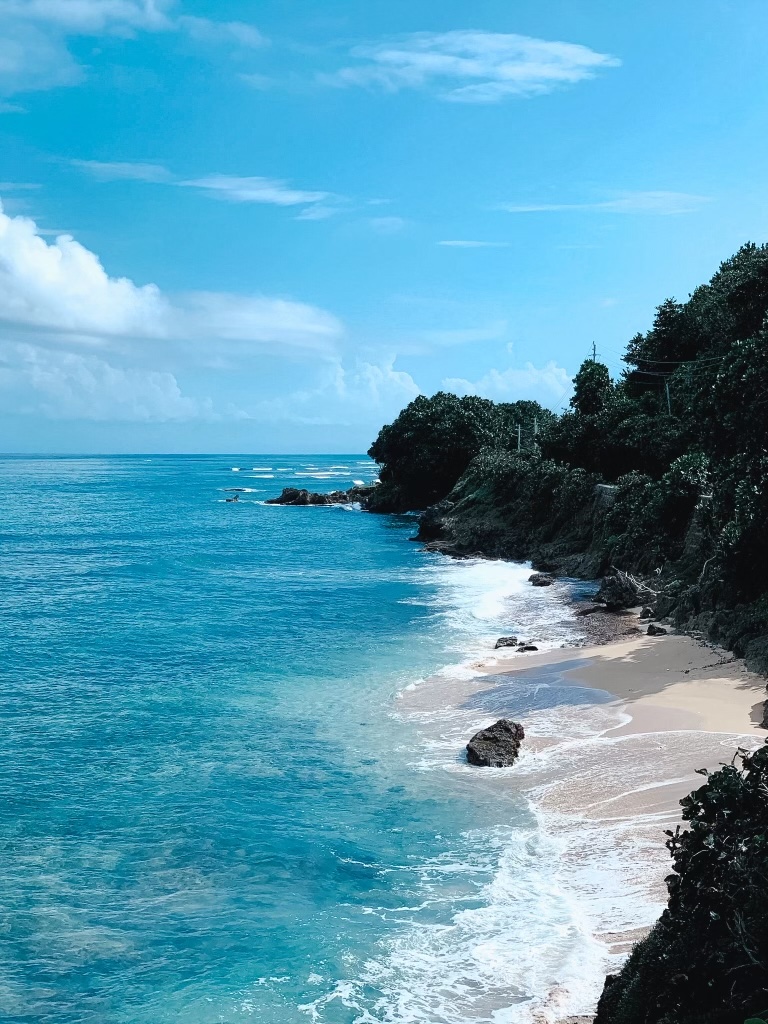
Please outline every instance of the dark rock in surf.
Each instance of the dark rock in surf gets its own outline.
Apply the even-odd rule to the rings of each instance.
[[[520,745],[525,735],[523,726],[510,720],[502,719],[488,728],[480,731],[473,736],[467,745],[466,750],[467,762],[473,765],[484,767],[510,767],[518,757]]]
[[[546,573],[534,573],[529,577],[528,582],[537,587],[545,587],[550,586],[555,582],[552,576]]]
[[[497,640],[493,649],[497,649],[509,647],[517,647],[519,642],[517,637],[509,636],[511,637],[502,637]]]
[[[295,506],[322,506],[358,502],[363,503],[373,492],[375,485],[366,486],[356,485],[345,491],[339,490],[327,493],[319,493],[291,487],[285,487],[279,497],[267,499],[266,504],[290,505]]]
[[[657,626],[652,623],[648,626],[647,635],[652,636],[660,636],[667,635],[667,630],[663,627]]]
[[[521,644],[518,648],[518,653],[535,652],[539,650],[537,646],[530,644]]]

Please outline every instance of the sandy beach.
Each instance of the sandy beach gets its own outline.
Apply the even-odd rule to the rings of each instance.
[[[585,931],[591,933],[599,970],[613,971],[656,919],[666,901],[665,877],[670,871],[664,832],[681,821],[680,799],[704,782],[696,770],[713,769],[731,760],[738,747],[757,747],[768,735],[759,725],[766,693],[765,679],[747,671],[741,660],[687,635],[646,636],[634,618],[618,624],[619,640],[598,646],[575,647],[521,654],[503,648],[469,664],[463,673],[445,672],[400,694],[400,712],[419,721],[425,744],[437,760],[452,754],[444,766],[461,786],[491,787],[500,799],[524,797],[538,819],[541,832],[558,847],[557,882],[578,901]],[[500,770],[471,768],[464,763],[463,748],[472,733],[502,716],[522,722],[527,733],[523,751],[515,767]],[[559,1024],[590,1019],[600,986],[575,994],[568,978],[539,1006],[531,1009],[531,1024]]]

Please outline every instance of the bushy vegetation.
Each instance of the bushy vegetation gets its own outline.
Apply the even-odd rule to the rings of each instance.
[[[648,936],[636,946],[620,974],[607,980],[595,1024],[742,1024],[746,1019],[768,1015],[768,745],[751,755],[739,754],[736,761],[708,777],[706,784],[682,801],[683,818],[689,827],[667,833],[674,873],[668,877],[669,905]]]
[[[462,532],[462,546],[481,551],[499,525],[506,540],[492,543],[493,553],[559,560],[571,571],[590,574],[612,565],[658,577],[665,611],[684,621],[694,621],[721,641],[727,636],[740,652],[762,635],[768,652],[768,617],[763,617],[768,563],[768,246],[747,245],[722,265],[709,283],[696,289],[685,304],[668,299],[659,306],[651,330],[630,340],[625,355],[626,368],[619,380],[612,381],[606,367],[594,358],[584,362],[576,376],[570,410],[556,418],[534,403],[495,404],[479,398],[459,398],[444,393],[416,399],[379,436],[369,452],[382,466],[382,484],[371,507],[385,512],[424,507],[450,496],[445,532]],[[573,487],[551,484],[554,473],[573,474]],[[594,514],[595,483],[605,484],[599,514]],[[489,518],[487,530],[480,529],[484,506]],[[739,622],[750,623],[740,643]],[[518,425],[523,445],[518,458]],[[768,657],[757,666],[768,668]]]
[[[521,447],[531,451],[537,430],[546,427],[554,418],[553,414],[535,402],[498,403],[472,396],[460,398],[442,391],[431,397],[419,396],[406,407],[390,425],[383,427],[367,454],[381,464],[381,483],[370,506],[373,511],[399,512],[424,508],[444,498],[464,473],[472,459],[485,447],[517,448],[519,432]]]

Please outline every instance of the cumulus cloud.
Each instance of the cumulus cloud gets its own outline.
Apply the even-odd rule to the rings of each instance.
[[[341,359],[326,366],[314,386],[294,391],[287,395],[263,401],[243,415],[251,419],[288,421],[308,425],[350,425],[365,422],[377,428],[395,415],[422,391],[408,372],[394,369],[395,357],[390,356],[377,361],[357,360],[352,367],[346,367]]]
[[[46,243],[32,219],[4,214],[0,205],[0,321],[17,328],[36,329],[50,339],[73,339],[98,347],[107,347],[117,339],[180,341],[206,347],[211,352],[230,352],[229,342],[237,342],[237,350],[304,351],[330,357],[343,330],[335,316],[313,306],[283,298],[200,292],[170,298],[154,284],[138,285],[127,278],[110,277],[96,255],[67,234]]]
[[[197,399],[183,395],[176,377],[169,372],[115,366],[99,356],[70,352],[54,352],[29,344],[0,343],[0,391],[4,392],[4,404],[6,411],[35,413],[54,419],[81,419],[99,421],[164,422],[173,420],[214,419],[212,404],[209,399]]]
[[[711,201],[709,197],[675,191],[636,191],[622,193],[613,198],[595,202],[574,203],[502,204],[499,208],[510,213],[569,212],[602,212],[618,214],[642,214],[673,215],[697,212],[704,204]]]
[[[523,97],[544,94],[561,87],[593,78],[604,69],[619,66],[620,60],[579,44],[543,40],[516,34],[496,33],[478,30],[458,30],[444,33],[415,33],[394,40],[363,45],[353,48],[351,55],[357,62],[323,78],[326,83],[341,86],[376,86],[392,92],[404,89],[429,89],[446,101],[469,103],[495,103],[511,96]]]
[[[0,95],[72,85],[82,80],[85,74],[70,52],[67,44],[72,37],[105,35],[133,37],[140,32],[175,32],[205,44],[222,44],[239,49],[262,46],[267,41],[254,26],[240,22],[218,22],[177,13],[178,0],[0,0]]]
[[[241,383],[244,372],[257,373],[258,360],[266,356],[316,367],[324,380],[336,378],[343,327],[337,318],[323,309],[283,297],[202,291],[170,296],[154,284],[138,284],[126,277],[111,277],[96,254],[67,234],[47,242],[31,218],[9,215],[0,209],[0,383],[5,411],[90,420],[160,421],[243,416],[243,412],[229,403],[224,413],[216,412],[210,398],[186,393],[182,382],[186,374],[213,381],[211,373],[228,372],[231,376],[218,378],[219,387]],[[377,387],[385,388],[386,374]]]
[[[528,361],[524,368],[493,369],[474,382],[461,378],[445,378],[442,383],[444,389],[459,395],[475,395],[499,401],[515,401],[521,399],[535,399],[547,406],[557,406],[571,389],[571,379],[565,369],[559,366],[553,361],[549,361],[544,367],[538,368]]]

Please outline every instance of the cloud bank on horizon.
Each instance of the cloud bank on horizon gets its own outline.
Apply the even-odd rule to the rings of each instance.
[[[594,343],[616,373],[626,339],[650,325],[654,306],[670,294],[685,295],[745,240],[768,233],[756,203],[762,187],[752,171],[768,158],[763,108],[753,106],[767,73],[753,41],[768,27],[768,12],[751,0],[727,17],[713,14],[704,36],[691,31],[694,0],[673,11],[657,0],[637,11],[613,10],[594,0],[565,16],[525,0],[511,13],[503,0],[488,0],[481,25],[467,25],[466,5],[450,0],[416,12],[397,5],[375,11],[328,0],[321,13],[266,3],[258,10],[241,0],[0,0],[0,122],[5,156],[0,199],[0,450],[29,434],[29,446],[77,448],[94,444],[85,424],[100,423],[98,448],[243,448],[358,450],[415,395],[445,389],[507,401],[529,396],[556,410],[567,403],[573,374]],[[691,116],[697,108],[752,111],[744,121]]]

